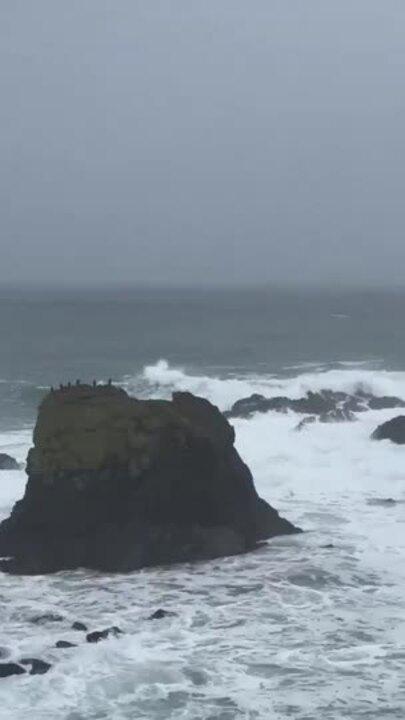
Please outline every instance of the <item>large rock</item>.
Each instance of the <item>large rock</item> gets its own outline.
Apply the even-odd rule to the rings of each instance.
[[[205,400],[186,393],[174,393],[172,401],[138,400],[129,397],[123,390],[110,385],[94,387],[80,385],[51,392],[41,404],[34,434],[34,446],[29,452],[27,464],[28,481],[23,499],[16,503],[10,517],[0,525],[0,556],[11,558],[2,562],[2,568],[10,572],[34,574],[83,567],[112,571],[126,571],[150,565],[215,557],[243,552],[255,547],[258,542],[275,535],[294,533],[298,530],[256,494],[251,474],[234,447],[234,430],[218,409]]]
[[[376,440],[388,439],[397,444],[405,444],[405,416],[398,416],[382,424],[376,428],[371,437]]]

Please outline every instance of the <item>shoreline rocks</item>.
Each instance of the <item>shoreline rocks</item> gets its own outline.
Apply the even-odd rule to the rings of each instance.
[[[125,572],[152,565],[199,560],[242,553],[255,548],[259,542],[276,535],[300,532],[257,495],[251,473],[234,446],[234,429],[218,409],[206,400],[187,393],[174,393],[172,401],[133,399],[114,385],[100,386],[77,385],[49,393],[41,404],[34,433],[34,445],[28,454],[27,468],[28,480],[24,496],[14,507],[10,517],[0,525],[0,555],[11,559],[0,561],[0,569],[11,573],[40,574],[81,567],[110,572]]]
[[[291,412],[308,415],[321,422],[333,422],[352,421],[356,419],[355,413],[364,412],[368,410],[390,409],[398,407],[405,407],[405,401],[397,397],[386,396],[378,397],[362,391],[352,394],[327,389],[323,389],[318,392],[308,391],[305,396],[297,399],[292,399],[285,396],[279,396],[267,398],[259,394],[254,394],[249,397],[238,400],[225,415],[229,418],[249,418],[256,413],[279,412],[284,413]],[[301,423],[298,429],[302,428]]]

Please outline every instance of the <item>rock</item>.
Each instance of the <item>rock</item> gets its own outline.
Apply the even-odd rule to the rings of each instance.
[[[331,543],[323,545],[320,547],[323,549],[334,549],[335,546]]]
[[[80,631],[87,632],[88,628],[87,627],[84,623],[76,621],[71,625],[72,629],[76,631]]]
[[[380,397],[369,396],[367,403],[369,408],[375,410],[401,408],[405,407],[405,402],[397,397],[386,396]]]
[[[55,647],[59,649],[63,649],[68,648],[77,647],[77,644],[72,643],[67,641],[61,640],[60,640],[56,642]]]
[[[88,643],[98,643],[99,641],[107,639],[109,637],[119,637],[122,633],[121,629],[115,626],[110,627],[101,631],[94,631],[86,635],[86,639]]]
[[[371,394],[360,390],[353,395],[343,392],[323,389],[316,393],[308,391],[306,395],[297,399],[293,399],[283,396],[268,398],[258,394],[254,394],[249,397],[237,401],[225,415],[229,417],[249,418],[256,412],[263,413],[271,411],[280,412],[293,412],[318,416],[322,422],[351,421],[355,419],[354,413],[363,412],[369,409],[383,409],[397,407],[405,407],[405,401],[395,397],[376,397]]]
[[[47,623],[60,622],[64,620],[63,616],[55,613],[50,612],[46,613],[40,615],[34,616],[29,620],[35,624],[42,625]]]
[[[257,496],[250,471],[234,448],[234,429],[214,405],[189,393],[174,393],[172,401],[134,399],[113,385],[92,387],[80,385],[49,393],[41,404],[27,465],[28,481],[23,499],[16,503],[10,517],[0,525],[0,556],[12,559],[0,561],[2,570],[15,573],[38,574],[82,567],[110,572],[123,572],[158,564],[205,559],[241,553],[255,548],[258,542],[277,535],[294,533],[300,531]]]
[[[371,436],[372,439],[377,440],[388,439],[397,444],[405,444],[405,416],[398,416],[378,426]]]
[[[24,658],[20,660],[22,665],[31,665],[30,675],[41,675],[47,673],[52,666],[48,663],[40,659],[34,658]]]
[[[151,620],[162,619],[166,617],[173,616],[177,616],[177,613],[169,611],[163,609],[159,609],[154,612],[154,613],[150,615],[148,619]]]
[[[19,463],[13,457],[9,455],[4,453],[0,453],[0,470],[18,470],[20,467]]]
[[[14,675],[20,675],[26,673],[25,669],[16,663],[11,662],[9,663],[0,663],[0,678],[5,678]]]
[[[367,501],[367,504],[375,506],[390,507],[397,505],[397,501],[395,499],[391,498],[372,498]]]
[[[295,429],[295,430],[299,432],[309,425],[315,423],[317,420],[316,416],[311,415],[313,416],[305,417],[298,423],[298,424]]]

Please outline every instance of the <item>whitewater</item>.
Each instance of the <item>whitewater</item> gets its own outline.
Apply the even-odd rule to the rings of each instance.
[[[35,720],[285,720],[340,720],[405,717],[405,447],[370,440],[370,434],[380,423],[398,414],[398,410],[361,412],[356,422],[315,424],[295,432],[300,415],[271,412],[233,421],[237,448],[252,471],[259,494],[305,531],[302,535],[274,539],[247,555],[194,564],[150,569],[125,575],[104,575],[82,571],[35,577],[1,576],[0,601],[2,624],[0,656],[13,661],[24,655],[39,657],[54,665],[47,675],[14,677],[0,681],[0,720]],[[120,380],[130,394],[145,397],[167,397],[175,390],[188,390],[208,398],[225,411],[237,400],[258,391],[269,397],[281,394],[293,397],[324,388],[353,392],[359,390],[405,398],[405,373],[378,370],[364,363],[341,362],[332,368],[314,362],[288,368],[277,374],[233,372],[224,377],[187,372],[162,360]],[[23,495],[26,480],[24,471],[0,473],[0,517],[6,517],[15,501]],[[24,462],[31,440],[32,427],[0,434],[0,450]],[[70,630],[73,621],[81,620],[93,630],[117,624],[125,634],[96,645],[87,645],[83,636]],[[151,623],[148,616],[160,606],[177,614]],[[36,625],[33,618],[44,613],[57,613],[63,620]],[[79,647],[63,650],[54,648],[56,640],[69,640]]]

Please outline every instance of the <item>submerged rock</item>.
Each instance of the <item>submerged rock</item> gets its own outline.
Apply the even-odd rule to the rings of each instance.
[[[227,417],[249,418],[255,413],[264,413],[272,411],[285,413],[289,411],[318,417],[321,422],[328,422],[351,421],[355,419],[354,413],[363,412],[369,409],[384,409],[396,407],[405,407],[405,401],[396,397],[376,397],[371,394],[360,390],[353,394],[327,389],[323,389],[318,392],[308,391],[306,395],[297,399],[293,399],[283,396],[268,398],[258,394],[254,394],[249,397],[237,401],[226,414]]]
[[[94,631],[86,635],[86,639],[88,643],[98,643],[99,641],[107,639],[109,637],[117,637],[124,633],[117,626],[113,626],[100,631]]]
[[[77,647],[77,645],[68,641],[60,640],[56,642],[55,647],[59,649],[64,649],[68,648]]]
[[[166,617],[172,617],[177,615],[177,613],[170,611],[168,611],[163,609],[159,609],[150,615],[148,619],[151,620],[162,619]]]
[[[366,501],[368,505],[387,507],[391,507],[397,505],[397,501],[395,499],[391,498],[372,498]]]
[[[87,632],[88,628],[87,627],[84,623],[77,621],[76,621],[71,625],[72,629],[76,631],[80,631]]]
[[[378,426],[372,434],[371,439],[377,440],[388,439],[397,444],[405,444],[405,416],[398,416]]]
[[[9,455],[4,453],[0,453],[0,470],[17,470],[21,467],[20,466],[16,459]]]
[[[277,535],[299,531],[257,495],[251,474],[234,447],[234,430],[218,409],[207,401],[187,393],[174,393],[172,401],[132,399],[122,390],[111,385],[94,387],[79,385],[49,393],[41,404],[34,434],[34,446],[29,452],[27,465],[28,481],[23,499],[16,503],[10,517],[0,525],[0,555],[12,559],[1,561],[1,569],[15,573],[36,574],[83,567],[108,571],[127,571],[156,564],[203,559],[240,553],[254,548],[259,541]]]
[[[41,625],[49,623],[60,622],[64,620],[63,616],[55,613],[50,612],[34,616],[29,620],[35,624]]]
[[[24,658],[20,660],[22,665],[31,665],[30,675],[41,675],[47,673],[52,666],[52,665],[40,659],[34,658]]]
[[[0,663],[0,678],[5,678],[14,675],[20,675],[26,673],[25,669],[16,663],[11,662],[9,663]]]

